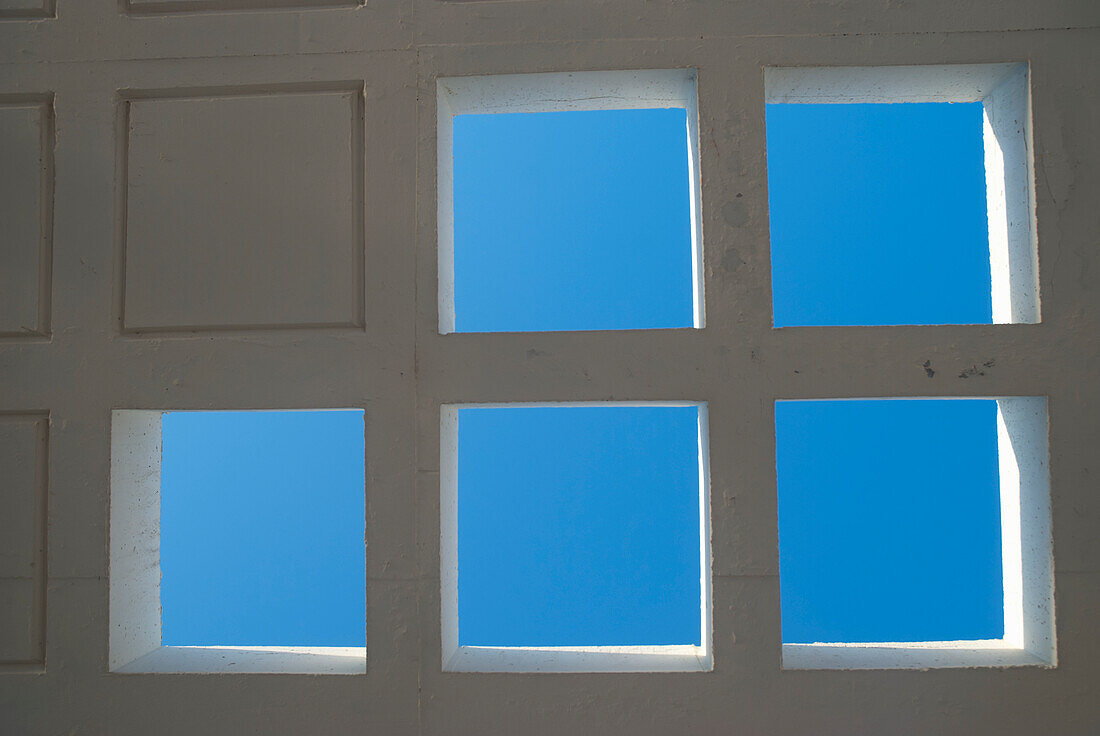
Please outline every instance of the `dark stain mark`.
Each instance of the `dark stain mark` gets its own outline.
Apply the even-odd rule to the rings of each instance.
[[[741,266],[745,265],[745,261],[739,255],[736,250],[731,248],[723,252],[721,259],[721,268],[728,273],[735,273]]]
[[[935,370],[931,366],[930,360],[926,360],[923,364],[923,367],[927,377],[932,378],[935,374]]]
[[[544,357],[550,356],[551,353],[531,348],[526,351],[527,358]]]
[[[744,227],[748,221],[748,215],[747,210],[742,201],[736,200],[726,202],[722,208],[722,216],[727,225],[734,228]]]
[[[995,366],[995,359],[991,359],[982,363],[980,366],[976,364],[964,369],[957,377],[964,379],[975,376],[986,376],[985,369]]]

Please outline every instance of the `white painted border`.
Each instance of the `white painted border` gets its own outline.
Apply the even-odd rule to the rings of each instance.
[[[1053,558],[1051,530],[1047,403],[1046,397],[874,397],[868,398],[825,399],[821,401],[920,400],[996,400],[999,471],[1000,479],[1004,638],[995,640],[962,640],[958,641],[782,644],[783,669],[924,669],[958,667],[1056,666]]]
[[[983,133],[993,316],[993,324],[1041,322],[1035,212],[1030,91],[1028,65],[1020,62],[998,64],[882,67],[765,68],[766,102],[803,104],[856,103],[982,102],[983,108]]]
[[[669,108],[685,109],[687,117],[689,200],[691,222],[694,328],[705,327],[702,256],[701,190],[699,162],[699,132],[696,72],[693,68],[667,70],[606,71],[523,74],[442,78],[437,79],[437,193],[439,334],[455,332],[454,270],[453,151],[453,117],[462,114],[483,114]]]
[[[162,453],[162,416],[167,410],[113,410],[111,418],[111,458],[109,548],[109,671],[115,673],[279,673],[302,674],[366,674],[366,649],[353,647],[161,646],[160,548],[160,476]]]
[[[569,402],[446,404],[441,406],[440,506],[441,619],[442,667],[445,671],[478,672],[634,672],[709,671],[713,668],[711,611],[712,607],[709,502],[709,435],[706,403],[685,401],[654,402]],[[700,607],[701,645],[553,647],[502,647],[458,646],[458,435],[459,413],[463,409],[522,408],[552,408],[556,407],[594,408],[607,407],[696,407],[698,414],[700,541]]]
[[[160,646],[134,660],[111,671],[124,674],[139,673],[192,673],[227,674],[231,673],[268,674],[332,674],[347,675],[364,674],[366,670],[365,648],[307,647]]]

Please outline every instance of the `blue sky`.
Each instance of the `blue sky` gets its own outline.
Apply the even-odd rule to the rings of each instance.
[[[981,103],[930,104],[771,104],[767,106],[767,143],[774,326],[810,325],[968,324],[992,322],[982,131]]]
[[[462,409],[459,444],[459,643],[493,645],[693,644],[700,642],[697,413],[694,407]],[[783,637],[788,642],[997,638],[1002,625],[995,401],[835,401],[776,403],[779,532]],[[681,110],[457,116],[455,120],[455,265],[458,331],[557,330],[692,327],[693,317],[685,112]],[[767,111],[774,312],[776,326],[990,322],[980,105],[769,105]],[[350,412],[180,412],[165,414],[162,504],[162,597],[165,644],[363,645],[365,625],[363,416]]]
[[[454,118],[455,307],[457,332],[530,331],[691,327],[694,319],[687,155],[686,111],[679,109],[658,109],[520,114],[461,115]]]
[[[776,417],[783,639],[788,642],[839,641],[911,641],[1000,638],[1003,623],[995,401],[885,401],[777,402]],[[986,215],[981,103],[961,104],[773,104],[767,106],[768,168],[774,326],[991,323],[990,277]]]
[[[537,408],[467,408],[459,411],[458,499],[459,645],[511,646],[700,644],[700,599],[698,413],[697,407],[541,407]]]
[[[364,427],[362,410],[308,412],[169,412],[162,419],[161,558],[162,642],[167,645],[365,646]]]
[[[783,641],[793,643],[824,641],[922,641],[999,638],[1003,635],[1003,599],[1000,545],[1000,509],[995,400],[882,400],[878,401],[782,401],[775,404],[778,483],[778,508]]]

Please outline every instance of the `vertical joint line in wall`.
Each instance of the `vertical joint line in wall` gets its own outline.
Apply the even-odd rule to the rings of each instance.
[[[39,258],[38,276],[39,280],[37,326],[37,333],[48,337],[52,335],[52,303],[54,216],[55,205],[54,160],[56,145],[55,122],[55,96],[51,91],[44,102],[41,121],[40,168],[40,201]]]
[[[40,566],[38,574],[36,596],[39,633],[39,654],[43,669],[45,669],[47,645],[46,639],[47,627],[47,591],[49,575],[48,537],[49,467],[49,439],[51,420],[51,415],[49,411],[37,421],[36,442],[39,454],[36,460],[37,467],[36,490],[39,496],[35,504],[36,514],[37,557]]]
[[[420,297],[419,292],[420,256],[420,144],[414,146],[413,176],[413,259],[413,300],[414,310],[419,313]],[[419,421],[420,399],[419,390],[420,320],[414,316],[413,323],[413,344],[412,389],[414,422]],[[423,680],[422,646],[424,634],[423,626],[419,626],[417,636],[417,685],[416,718],[417,734],[423,734],[423,698],[422,694]],[[415,74],[416,84],[413,129],[419,137],[421,81],[421,52],[418,46],[415,51]],[[419,553],[421,546],[421,503],[413,503],[414,550],[418,550],[417,559],[418,570],[424,561]],[[416,482],[420,466],[420,432],[414,432],[413,448],[414,488],[422,488],[421,484]],[[423,621],[422,600],[422,591],[418,591],[416,598],[416,616],[418,621]],[[416,27],[416,3],[412,3],[412,25]],[[434,323],[438,323],[438,304],[432,318]],[[441,424],[438,420],[434,423],[438,431]]]
[[[353,255],[354,269],[352,286],[356,299],[352,324],[366,328],[366,279],[365,275],[366,263],[366,200],[365,133],[366,117],[365,108],[366,82],[364,81],[352,94],[352,132],[351,147],[354,163],[352,187],[354,220],[353,227],[355,251]]]
[[[116,170],[115,174],[116,222],[115,266],[114,270],[116,282],[114,291],[115,297],[114,311],[115,335],[122,335],[125,331],[125,303],[127,218],[128,174],[128,157],[131,111],[131,100],[124,97],[119,97],[116,127]]]

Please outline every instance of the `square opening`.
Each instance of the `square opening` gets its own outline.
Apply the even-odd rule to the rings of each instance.
[[[365,672],[365,445],[362,409],[302,411],[159,411],[121,410],[113,411],[110,542],[110,668],[112,672],[273,672],[354,674]]]
[[[697,108],[694,70],[562,73],[449,78],[438,79],[438,155],[439,329],[440,333],[684,328],[703,327]]]
[[[776,402],[776,426],[783,659],[785,668],[923,668],[964,666],[1053,665],[1055,656],[1045,398],[1014,397],[997,399],[867,399]]]
[[[821,68],[766,68],[768,167],[774,326],[1035,323],[1040,321],[1037,252],[1035,237],[1028,70],[1026,63],[919,67]]]
[[[600,404],[557,404],[446,405],[442,407],[441,509],[442,660],[445,671],[592,672],[639,671],[705,671],[711,669],[708,492],[706,405],[692,403]]]

